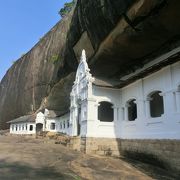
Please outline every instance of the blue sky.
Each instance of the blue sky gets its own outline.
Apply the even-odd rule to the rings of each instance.
[[[27,52],[38,42],[40,38],[52,28],[60,19],[60,17],[58,13],[59,9],[63,6],[65,2],[69,2],[71,0],[1,0],[0,9],[0,81],[8,69],[12,64],[12,62],[16,60],[23,54]]]

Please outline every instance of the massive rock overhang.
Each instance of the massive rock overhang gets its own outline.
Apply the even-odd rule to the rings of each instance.
[[[180,22],[178,17],[180,17],[180,1],[176,0],[154,1],[153,0],[147,1],[141,1],[141,0],[132,5],[126,14],[126,17],[122,16],[117,25],[109,34],[101,44],[99,48],[89,60],[90,68],[93,76],[106,78],[109,79],[119,80],[119,85],[116,87],[122,87],[130,83],[139,78],[141,78],[167,65],[179,60],[179,49],[176,47],[179,47],[180,33]],[[171,51],[173,52],[169,54],[164,59],[156,63],[151,65],[153,61],[162,55]],[[172,51],[175,47],[177,52]],[[128,22],[127,17],[129,20]]]

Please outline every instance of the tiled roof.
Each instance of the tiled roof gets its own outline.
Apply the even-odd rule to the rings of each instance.
[[[13,120],[12,120],[6,123],[12,123],[25,122],[35,122],[36,116],[36,114],[32,114],[34,115],[28,115],[22,116]]]

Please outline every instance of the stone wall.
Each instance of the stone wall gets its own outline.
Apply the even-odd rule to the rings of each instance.
[[[81,142],[80,137],[71,137],[69,144],[68,142],[68,147],[75,150],[80,151],[80,144]]]
[[[123,139],[120,144],[121,144],[120,149],[121,155],[123,155],[129,158],[133,158],[139,160],[156,165],[163,167],[161,168],[165,168],[168,170],[170,169],[176,171],[180,171],[180,140],[127,140]]]
[[[86,138],[86,145],[85,152],[88,154],[95,154],[109,156],[120,156],[120,152],[119,150],[120,146],[118,145],[120,145],[120,141],[119,139],[111,138],[92,138],[88,137],[90,138]]]
[[[71,140],[70,147],[73,149],[79,150],[85,153],[90,154],[94,154],[106,156],[115,156],[117,157],[124,156],[131,159],[134,159],[147,163],[166,169],[170,171],[179,172],[180,170],[180,140],[128,140],[124,139],[104,138],[85,138],[73,137]]]

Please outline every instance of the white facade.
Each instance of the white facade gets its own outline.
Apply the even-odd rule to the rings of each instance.
[[[69,134],[69,114],[67,114],[65,115],[60,117],[52,118],[47,118],[46,121],[46,131],[55,132],[59,132],[67,134]]]
[[[175,63],[160,70],[123,88],[119,89],[100,87],[93,85],[94,79],[90,73],[86,60],[85,51],[83,51],[80,64],[77,70],[76,79],[73,86],[71,94],[70,121],[70,128],[71,126],[70,136],[93,137],[117,138],[128,139],[180,139],[180,62]],[[111,112],[110,108],[112,108],[113,116],[113,120],[108,122],[107,119],[103,121],[99,119],[98,109],[100,109],[103,103],[109,106],[109,112]],[[105,110],[100,113],[102,114],[106,114],[106,107]]]
[[[58,117],[54,117],[52,118],[48,117],[48,111],[46,108],[45,113],[39,112],[36,116],[36,118],[34,122],[17,122],[15,123],[11,122],[10,127],[10,133],[13,134],[25,134],[23,135],[35,134],[41,131],[58,132],[69,134],[69,114],[65,114],[64,116]]]
[[[18,135],[23,134],[27,135],[26,134],[28,135],[37,133],[36,132],[35,123],[31,122],[25,123],[27,122],[22,122],[20,123],[16,123],[10,124],[10,133],[12,134],[16,134]]]

